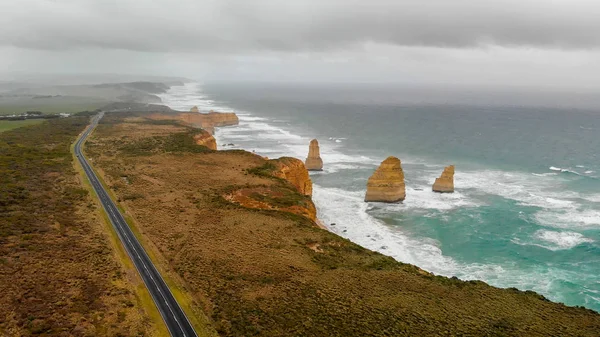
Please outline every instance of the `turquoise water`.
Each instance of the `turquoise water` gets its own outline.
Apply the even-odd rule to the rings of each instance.
[[[175,109],[188,109],[197,104],[201,109],[234,110],[240,115],[240,126],[219,129],[215,135],[220,145],[232,143],[231,148],[243,148],[269,157],[294,156],[302,159],[307,155],[309,139],[319,138],[325,171],[311,174],[318,214],[329,229],[362,245],[438,274],[466,279],[480,279],[497,286],[537,291],[551,299],[571,305],[582,305],[600,312],[600,141],[600,113],[561,109],[445,104],[429,104],[424,93],[416,103],[403,90],[330,87],[252,86],[206,86],[193,83],[173,88],[162,99]],[[402,159],[408,194],[403,204],[363,203],[367,179],[380,162],[390,154]],[[431,192],[431,184],[447,164],[456,164],[455,193],[442,195]]]

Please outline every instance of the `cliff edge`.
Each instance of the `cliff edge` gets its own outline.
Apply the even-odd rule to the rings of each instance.
[[[215,138],[208,132],[204,130],[201,130],[203,131],[197,134],[193,137],[197,145],[201,145],[206,147],[212,150],[217,150],[217,146]]]
[[[283,157],[278,159],[267,160],[264,165],[250,170],[251,173],[261,176],[280,178],[288,183],[276,183],[271,185],[251,186],[239,189],[225,195],[225,199],[249,208],[266,209],[284,211],[307,217],[316,223],[316,208],[311,198],[312,192],[312,182],[306,169],[302,161],[295,158],[287,157]]]
[[[272,173],[273,176],[285,179],[297,188],[300,193],[307,196],[312,196],[312,182],[304,163],[298,159],[290,157],[282,157],[281,158],[269,161],[275,165],[276,169]]]

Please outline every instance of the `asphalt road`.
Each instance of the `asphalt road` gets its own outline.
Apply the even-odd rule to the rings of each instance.
[[[121,213],[111,199],[82,153],[81,148],[82,144],[96,126],[105,113],[103,112],[93,118],[91,124],[77,141],[75,145],[75,153],[95,191],[122,243],[148,289],[172,337],[173,336],[197,336],[190,322],[170,291],[168,287],[124,219]]]

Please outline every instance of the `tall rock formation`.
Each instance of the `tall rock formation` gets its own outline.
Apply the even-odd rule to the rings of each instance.
[[[217,150],[217,144],[215,139],[210,133],[206,132],[202,132],[196,135],[195,134],[194,139],[197,145],[201,145],[206,147],[212,150]]]
[[[308,196],[312,196],[312,182],[304,163],[299,159],[288,157],[283,157],[272,161],[271,162],[275,165],[276,169],[272,174],[273,176],[285,179],[297,188],[300,193]]]
[[[193,106],[190,110],[191,113],[198,113],[200,112],[197,106]]]
[[[320,152],[319,145],[317,139],[313,139],[310,143],[309,148],[309,152],[307,157],[305,161],[305,165],[308,171],[322,171],[323,167],[323,162],[320,156]]]
[[[405,199],[405,187],[404,176],[400,161],[397,157],[390,156],[383,161],[374,173],[368,180],[365,201],[380,202],[385,202],[392,203],[401,201]]]
[[[436,179],[431,189],[435,192],[446,193],[450,193],[454,192],[454,175],[455,169],[454,165],[450,165],[445,168],[440,177]]]

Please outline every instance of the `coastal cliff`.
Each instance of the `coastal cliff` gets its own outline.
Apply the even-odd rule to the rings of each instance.
[[[263,187],[243,188],[223,196],[227,200],[248,208],[273,210],[277,210],[291,213],[305,217],[313,221],[317,221],[316,212],[316,208],[314,204],[309,198],[298,195],[293,191],[284,188],[271,186],[273,187]]]
[[[177,120],[194,127],[203,129],[212,135],[215,127],[239,125],[239,120],[236,114],[232,112],[223,113],[219,112],[211,111],[208,113],[199,113],[196,106],[189,112],[179,113],[175,115],[158,113],[149,115],[148,118],[155,120]]]
[[[445,168],[440,177],[436,179],[432,187],[433,192],[446,193],[450,193],[454,192],[454,175],[455,169],[454,165],[450,165]]]
[[[320,151],[319,144],[317,139],[313,139],[310,143],[309,148],[309,152],[307,157],[305,161],[305,165],[308,171],[322,171],[323,167],[323,162],[320,156]]]
[[[204,130],[202,130],[203,132],[197,134],[193,137],[197,145],[201,145],[206,147],[212,150],[217,150],[217,146],[215,138],[208,132]]]
[[[263,166],[254,168],[251,172],[260,176],[279,178],[288,182],[290,184],[283,184],[279,183],[269,186],[258,186],[242,188],[234,191],[225,195],[225,199],[249,208],[277,210],[284,211],[303,216],[308,218],[315,222],[317,221],[316,212],[316,208],[311,198],[312,192],[312,182],[304,165],[301,161],[295,158],[287,157],[283,157],[278,159],[267,160]]]
[[[188,124],[193,126],[202,128],[206,130],[212,134],[214,133],[214,127],[226,126],[239,125],[239,120],[236,114],[231,112],[225,113],[211,111],[205,114],[201,113],[196,113],[192,112],[179,114],[179,119]]]
[[[133,123],[116,114],[108,117],[115,123],[97,129],[87,145],[86,150],[123,207],[139,227],[140,234],[157,258],[157,266],[171,279],[180,279],[188,285],[186,295],[196,303],[202,303],[197,313],[206,315],[208,323],[219,331],[213,335],[232,336],[262,335],[267,336],[327,336],[332,331],[341,336],[437,336],[441,335],[488,336],[597,336],[600,329],[600,315],[590,310],[552,302],[535,292],[494,288],[481,281],[468,281],[431,274],[415,266],[396,261],[392,258],[359,246],[335,233],[343,231],[344,218],[324,218],[331,222],[332,232],[318,229],[308,216],[299,216],[302,207],[310,211],[310,199],[282,177],[275,162],[244,150],[198,152],[194,146],[182,146],[177,153],[161,150],[165,145],[172,146],[173,135],[182,135],[182,125],[140,120]],[[139,146],[151,146],[143,157],[129,149]],[[11,308],[12,299],[0,308]],[[123,180],[124,167],[128,178]],[[333,197],[326,202],[337,203]],[[25,317],[23,325],[30,323]]]
[[[405,189],[404,176],[400,161],[397,157],[390,156],[382,162],[375,172],[368,180],[365,201],[380,202],[385,202],[392,203],[401,201],[405,199]]]
[[[276,169],[272,173],[273,176],[285,179],[297,188],[300,193],[307,196],[312,196],[312,182],[305,166],[303,162],[295,158],[289,157],[282,157],[281,158],[269,161],[275,165]]]

